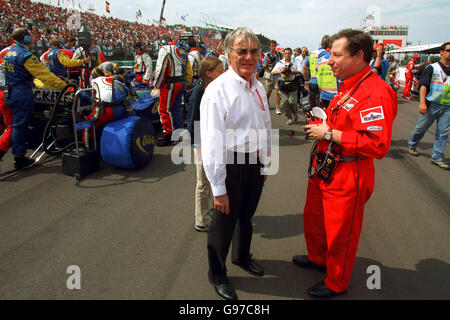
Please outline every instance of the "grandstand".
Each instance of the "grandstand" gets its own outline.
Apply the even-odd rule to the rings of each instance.
[[[86,25],[91,31],[93,40],[103,53],[112,54],[106,58],[110,60],[126,60],[133,59],[132,45],[138,41],[144,43],[152,53],[155,44],[163,34],[168,34],[175,40],[187,30],[199,36],[208,48],[215,50],[221,39],[216,39],[217,35],[212,29],[182,26],[173,27],[154,24],[150,25],[142,23],[123,20],[105,16],[100,16],[88,11],[80,11],[81,23]],[[48,43],[51,38],[56,38],[64,42],[70,37],[76,36],[76,30],[71,30],[66,23],[74,11],[40,2],[33,2],[29,0],[0,0],[0,49],[13,43],[10,34],[17,27],[27,28],[34,37],[35,45],[33,50],[36,55],[42,54],[48,48]]]

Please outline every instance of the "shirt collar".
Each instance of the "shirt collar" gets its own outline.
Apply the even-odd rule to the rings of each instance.
[[[251,76],[251,82],[252,86],[250,86],[250,83],[244,79],[238,74],[235,71],[232,67],[230,67],[227,72],[230,72],[232,79],[239,83],[240,86],[245,89],[247,87],[250,89],[254,89],[257,80],[253,73]]]
[[[15,45],[17,46],[25,49],[28,50],[23,44],[17,41],[15,41]]]
[[[368,64],[363,70],[351,77],[343,81],[342,81],[340,85],[342,90],[347,90],[353,87],[358,81],[362,79],[362,77],[372,70]]]

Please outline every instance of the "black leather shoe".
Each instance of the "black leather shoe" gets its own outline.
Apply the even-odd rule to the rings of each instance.
[[[309,260],[307,255],[295,255],[292,260],[295,265],[302,268],[307,268],[316,270],[322,272],[326,273],[326,267],[320,266],[314,263]]]
[[[15,157],[14,160],[14,167],[17,171],[18,170],[32,166],[35,162],[34,160],[24,156],[19,156],[21,157]]]
[[[214,287],[215,290],[218,295],[223,298],[227,300],[238,300],[238,298],[233,288],[227,283],[222,283],[220,284],[215,284]]]
[[[324,282],[323,280],[308,289],[308,294],[314,297],[321,298],[330,298],[337,295],[344,293],[345,292],[339,293],[335,292],[328,288]]]
[[[263,276],[264,274],[264,269],[259,265],[252,259],[249,258],[247,262],[243,262],[243,263],[235,261],[232,261],[233,264],[237,265],[246,271],[254,275],[259,276]]]

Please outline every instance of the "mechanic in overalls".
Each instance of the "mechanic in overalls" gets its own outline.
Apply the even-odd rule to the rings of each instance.
[[[363,218],[364,206],[374,189],[374,167],[373,158],[382,159],[386,154],[390,146],[393,122],[397,112],[397,100],[395,92],[376,74],[371,71],[369,64],[373,49],[372,38],[361,31],[348,29],[339,32],[332,46],[330,59],[328,63],[333,71],[334,76],[342,81],[338,93],[331,101],[326,111],[327,119],[320,124],[305,125],[306,132],[318,141],[312,152],[306,202],[304,210],[304,233],[309,255],[298,255],[293,257],[293,261],[298,267],[319,269],[326,272],[326,278],[307,290],[311,296],[324,298],[345,292],[349,284],[357,250]]]
[[[29,50],[33,45],[33,39],[30,33],[24,28],[17,28],[12,32],[12,36],[14,43],[3,58],[2,65],[8,94],[4,96],[5,103],[11,107],[13,116],[11,141],[12,143],[12,152],[14,156],[14,165],[15,169],[20,169],[31,165],[35,162],[25,156],[27,151],[26,144],[28,132],[28,125],[31,119],[34,105],[34,99],[32,89],[34,77],[44,82],[57,89],[63,89],[66,85],[66,83],[48,70]]]
[[[156,145],[163,146],[171,144],[171,136],[173,131],[182,127],[183,123],[183,118],[181,104],[182,95],[186,87],[190,85],[192,79],[193,73],[191,66],[186,54],[174,44],[163,45],[159,51],[155,71],[155,78],[154,85],[156,89],[160,89],[160,98],[159,109],[160,117],[163,129],[163,135],[157,138]],[[166,35],[161,39],[169,44],[172,40]]]

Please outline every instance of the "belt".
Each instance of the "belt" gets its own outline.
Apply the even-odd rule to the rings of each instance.
[[[124,106],[124,103],[122,102],[118,102],[114,103],[110,102],[100,102],[102,103],[104,107],[115,107]]]
[[[143,72],[136,72],[136,74],[140,75],[141,74],[145,74],[145,72],[141,71]]]
[[[336,158],[337,158],[339,162],[349,162],[356,161],[362,159],[367,158],[367,156],[357,156],[359,157],[353,156],[347,156],[337,155]],[[316,154],[316,158],[319,163],[322,162],[325,156],[325,153],[317,152]]]
[[[184,76],[180,76],[176,77],[167,77],[165,80],[166,83],[171,83],[180,82],[184,81]]]
[[[363,156],[355,157],[351,156],[351,157],[344,156],[340,156],[340,158],[339,156],[340,162],[348,162],[357,161],[358,159],[362,159],[367,158],[367,156]]]

